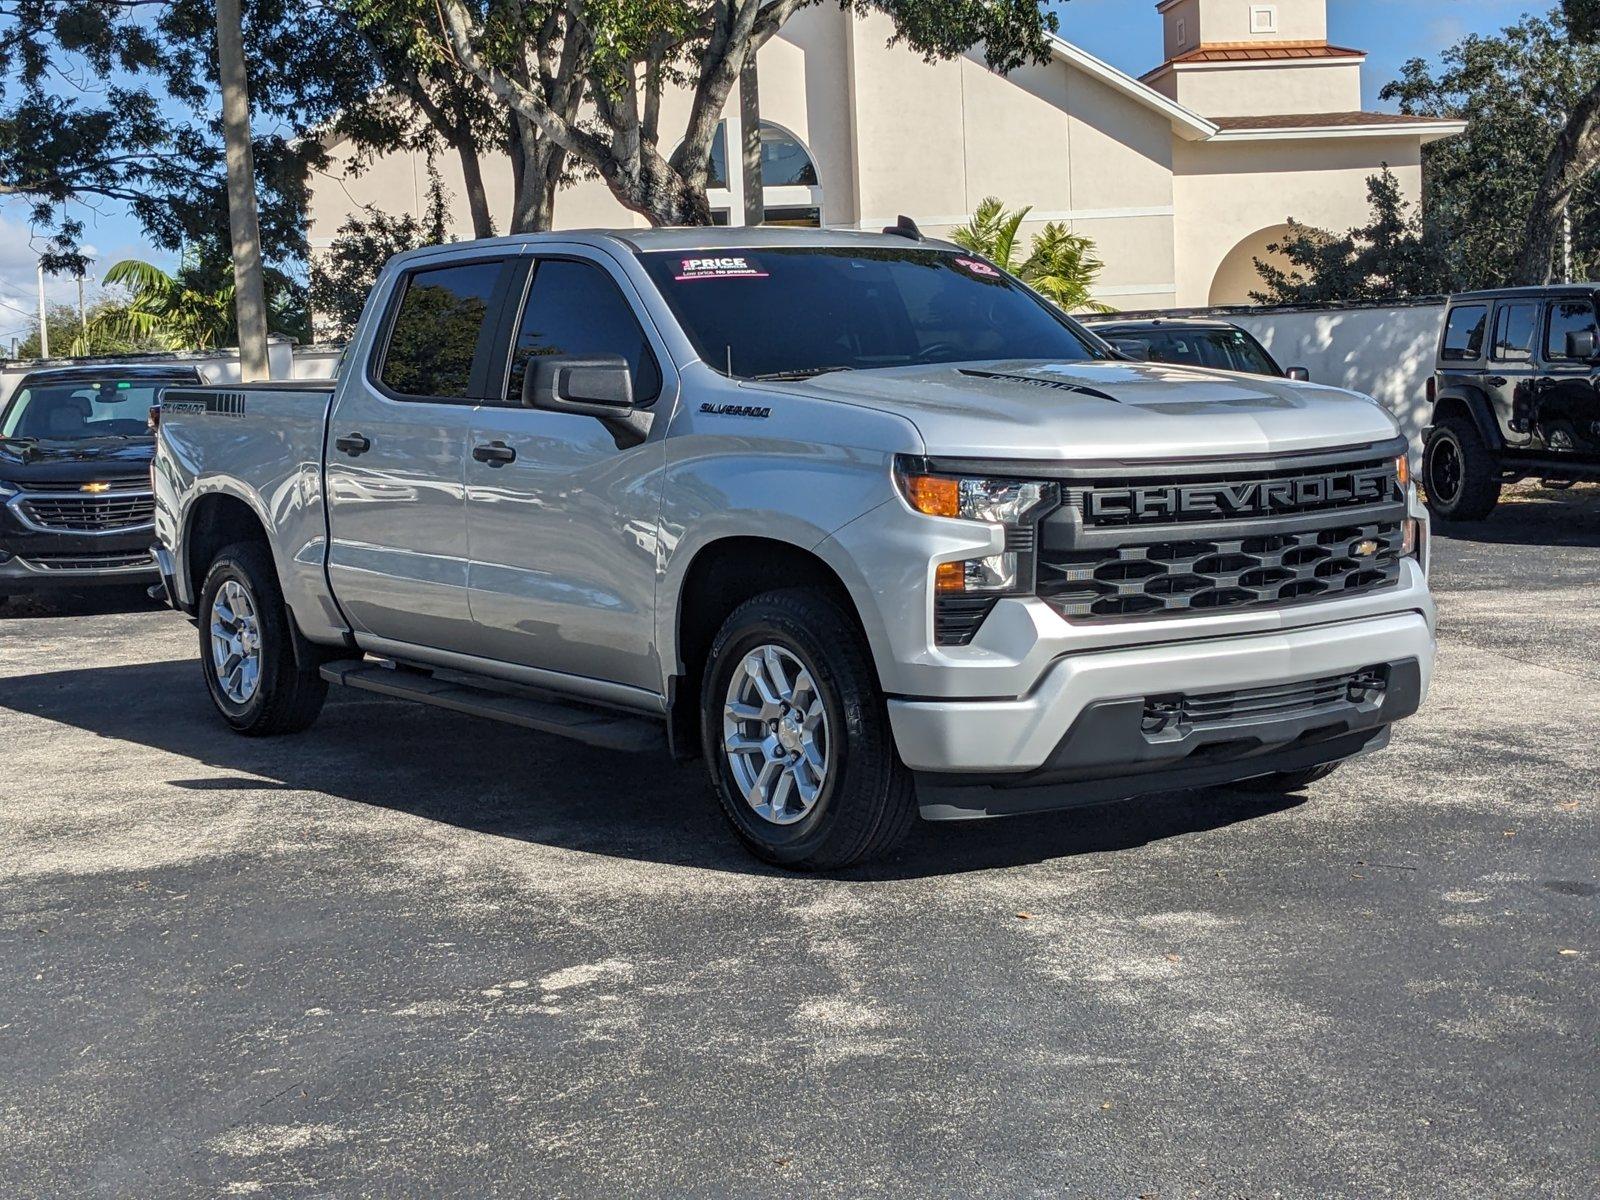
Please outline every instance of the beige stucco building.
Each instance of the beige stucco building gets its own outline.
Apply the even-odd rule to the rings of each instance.
[[[1366,222],[1366,179],[1388,163],[1410,198],[1420,197],[1422,146],[1465,125],[1360,111],[1363,53],[1328,44],[1326,0],[1161,0],[1166,61],[1138,80],[1057,38],[1050,61],[1000,76],[974,55],[931,64],[906,47],[889,47],[889,19],[821,5],[803,10],[759,54],[768,219],[876,229],[907,213],[931,234],[961,225],[986,195],[1032,208],[1030,228],[1056,219],[1093,238],[1106,265],[1097,290],[1102,301],[1124,310],[1244,302],[1258,282],[1253,263],[1292,218],[1338,231]],[[358,174],[341,168],[346,158],[334,144],[335,169],[314,182],[310,210],[312,246],[327,245],[349,213],[362,206],[420,214],[426,199],[426,163],[421,155],[389,155]],[[596,180],[565,188],[556,202],[556,227],[643,225]],[[742,220],[740,163],[721,148],[741,144],[737,94],[730,99],[710,197],[722,220]],[[510,163],[492,159],[484,167],[496,214],[510,210]],[[470,236],[454,160],[442,154],[437,162],[455,196],[461,236]],[[688,97],[669,96],[661,128],[682,128]],[[1142,24],[1130,3],[1130,36]]]

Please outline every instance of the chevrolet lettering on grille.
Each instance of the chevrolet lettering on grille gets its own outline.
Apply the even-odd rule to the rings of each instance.
[[[1394,468],[1388,466],[1292,478],[1228,483],[1095,489],[1086,496],[1086,516],[1091,520],[1173,520],[1210,516],[1222,519],[1290,513],[1302,509],[1366,502],[1379,503],[1391,498],[1395,484]]]

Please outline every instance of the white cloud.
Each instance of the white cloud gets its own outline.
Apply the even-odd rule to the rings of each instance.
[[[32,331],[38,307],[37,255],[46,239],[35,236],[27,224],[0,213],[0,346],[9,347],[11,337],[24,337]],[[94,260],[85,282],[85,298],[91,301],[100,293],[99,274],[113,263],[128,258],[143,258],[165,266],[171,257],[146,245],[130,244],[108,249],[87,243],[82,250]],[[45,276],[45,295],[50,303],[77,303],[77,280],[69,276]]]

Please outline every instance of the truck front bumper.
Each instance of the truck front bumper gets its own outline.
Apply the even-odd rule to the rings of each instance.
[[[1429,685],[1435,642],[1424,614],[1414,612],[1282,632],[1064,656],[1052,665],[1029,695],[1013,699],[942,700],[896,699],[888,707],[901,758],[919,777],[919,794],[926,818],[950,819],[1075,806],[1169,789],[1206,786],[1348,758],[1383,744],[1390,724],[1417,711]]]

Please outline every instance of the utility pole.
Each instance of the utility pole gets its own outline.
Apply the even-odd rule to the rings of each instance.
[[[40,337],[40,358],[50,358],[46,299],[45,294],[45,271],[42,262],[38,266],[37,276],[38,282],[38,298]]]
[[[240,0],[217,0],[217,39],[219,80],[221,85],[232,252],[236,289],[236,305],[242,383],[269,378],[267,344],[268,333],[252,149],[247,80],[243,50]]]
[[[744,225],[759,226],[765,223],[764,188],[761,157],[759,88],[757,66],[757,52],[752,49],[747,52],[739,78],[741,125]]]
[[[83,272],[80,270],[77,276],[77,290],[78,310],[80,321],[80,338],[83,353],[89,354]]]

